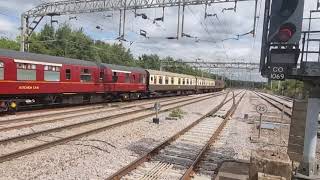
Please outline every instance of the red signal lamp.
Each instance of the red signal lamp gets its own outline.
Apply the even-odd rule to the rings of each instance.
[[[288,42],[293,36],[296,30],[295,26],[291,24],[286,24],[284,25],[280,28],[280,29],[278,33],[278,40],[281,42]]]

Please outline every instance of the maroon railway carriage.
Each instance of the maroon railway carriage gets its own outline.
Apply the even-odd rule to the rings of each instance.
[[[146,81],[147,75],[145,69],[106,64],[67,58],[13,51],[0,49],[0,111],[16,110],[16,104],[29,103],[54,104],[54,103],[73,104],[102,102],[105,100],[116,97],[121,98],[138,98],[145,94],[147,89]]]

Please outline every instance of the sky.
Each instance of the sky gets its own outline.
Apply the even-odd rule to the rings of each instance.
[[[133,11],[128,11],[126,20],[125,39],[129,41],[124,44],[136,57],[143,54],[151,54],[155,53],[163,57],[170,56],[184,60],[191,61],[196,59],[200,59],[204,61],[222,61],[259,62],[262,27],[262,21],[264,5],[264,0],[258,0],[257,21],[257,25],[256,29],[257,35],[254,37],[250,34],[237,38],[238,36],[249,32],[253,30],[255,1],[243,2],[237,2],[236,11],[231,10],[223,11],[224,8],[234,8],[236,3],[231,3],[213,4],[207,8],[207,13],[212,14],[217,14],[217,16],[204,18],[205,12],[204,5],[191,6],[185,7],[184,33],[188,34],[199,39],[191,38],[182,38],[179,40],[169,40],[165,38],[176,36],[177,28],[177,7],[165,8],[164,22],[153,23],[152,19],[157,18],[162,16],[162,9],[155,9],[137,10],[137,13],[145,13],[149,19],[145,20],[140,17],[134,17]],[[119,12],[112,11],[97,13],[72,15],[56,17],[53,19],[58,20],[59,24],[53,24],[56,27],[63,23],[69,23],[74,29],[83,28],[86,33],[94,39],[114,43],[118,36]],[[42,3],[54,0],[0,0],[0,36],[14,39],[20,32],[19,30],[21,21],[20,17],[22,13]],[[215,70],[216,72],[228,75],[234,79],[241,76],[242,79],[261,79],[258,72],[241,72],[236,73],[232,70],[227,71],[223,70]],[[305,0],[305,16],[308,17],[308,10],[316,8],[316,0]],[[45,23],[50,23],[50,18],[44,18],[36,30],[39,31]],[[139,36],[140,30],[146,31],[149,38]],[[307,28],[307,23],[304,23],[304,28]],[[100,29],[96,28],[99,25]]]

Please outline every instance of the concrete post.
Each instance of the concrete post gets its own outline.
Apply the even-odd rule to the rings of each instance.
[[[320,98],[309,98],[308,101],[307,111],[306,124],[305,134],[304,145],[302,168],[304,172],[301,172],[305,175],[309,176],[316,175],[317,171],[316,160],[317,162],[316,156],[317,138],[318,122],[319,118],[320,106]]]
[[[21,37],[20,42],[20,51],[23,52],[25,51],[25,41],[26,31],[27,25],[26,18],[24,14],[22,14],[21,17],[21,35],[20,39]]]

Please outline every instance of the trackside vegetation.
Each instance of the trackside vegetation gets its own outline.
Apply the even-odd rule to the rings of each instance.
[[[94,40],[84,33],[83,29],[73,29],[67,24],[62,24],[56,29],[47,24],[38,32],[33,33],[29,39],[29,51],[35,53],[79,59],[112,64],[142,67],[142,68],[159,70],[161,66],[163,70],[171,72],[180,73],[191,75],[203,75],[204,77],[215,78],[217,76],[193,68],[189,65],[185,64],[181,60],[170,57],[161,58],[155,54],[148,55],[144,54],[139,57],[135,58],[130,51],[131,50],[126,48],[120,43],[109,44],[99,40]],[[19,50],[19,36],[16,41],[5,38],[0,38],[0,48],[16,50]]]

